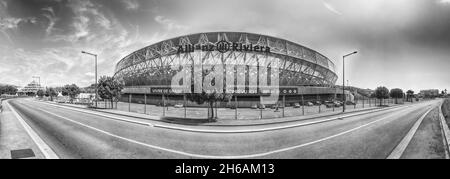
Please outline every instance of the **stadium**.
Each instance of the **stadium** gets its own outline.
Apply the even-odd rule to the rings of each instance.
[[[124,87],[120,101],[158,105],[163,103],[171,105],[178,104],[185,104],[189,106],[199,105],[185,100],[185,93],[199,93],[213,89],[216,92],[232,94],[236,100],[222,101],[217,104],[222,107],[230,106],[230,103],[237,103],[237,107],[249,107],[262,103],[261,98],[275,94],[279,100],[283,100],[287,106],[297,103],[303,104],[307,101],[328,101],[342,99],[342,90],[335,87],[337,77],[334,63],[329,59],[320,53],[291,41],[265,35],[242,32],[206,32],[187,35],[165,40],[140,49],[128,55],[119,61],[116,66],[114,77],[123,82]],[[346,98],[351,101],[354,97],[346,91]]]

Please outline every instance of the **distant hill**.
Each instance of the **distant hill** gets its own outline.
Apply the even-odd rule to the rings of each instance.
[[[7,84],[3,83],[0,83],[0,86],[12,86],[18,88],[19,86]]]
[[[366,89],[350,86],[345,86],[345,90],[349,90],[351,92],[358,98],[363,97],[361,96],[368,97],[375,91],[371,89]],[[342,89],[342,86],[338,86],[337,84],[337,87]]]

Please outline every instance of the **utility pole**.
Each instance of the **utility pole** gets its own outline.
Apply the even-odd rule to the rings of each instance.
[[[342,90],[343,100],[343,111],[341,112],[345,112],[346,101],[345,90],[345,58],[351,55],[353,55],[357,53],[357,51],[353,52],[343,56],[343,86]]]

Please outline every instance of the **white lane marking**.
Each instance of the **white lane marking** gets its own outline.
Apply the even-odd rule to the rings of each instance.
[[[27,123],[24,120],[15,110],[9,103],[9,101],[6,101],[6,103],[9,109],[11,109],[11,110],[15,117],[16,117],[27,133],[38,147],[43,154],[46,159],[59,159],[58,155],[51,149]]]
[[[402,155],[406,149],[413,137],[423,120],[430,111],[434,109],[435,106],[433,106],[428,110],[417,120],[413,126],[408,132],[407,134],[396,147],[387,158],[388,159],[399,159]]]
[[[208,155],[196,154],[175,150],[149,144],[141,142],[131,139],[116,135],[106,131],[84,124],[62,116],[46,111],[42,111],[55,116],[71,122],[85,127],[104,134],[120,139],[136,144],[155,149],[173,153],[187,156],[192,157],[202,158],[225,159],[230,159],[251,158],[260,157],[291,150],[298,148],[303,147],[321,142],[334,138],[338,137],[343,135],[373,124],[380,121],[388,119],[392,116],[397,115],[394,113],[374,121],[368,123],[337,134],[323,138],[310,142],[290,147],[280,149],[262,153],[243,155],[226,156]]]
[[[61,105],[57,105],[49,103],[44,103],[46,104],[51,105],[57,107],[63,108],[80,112],[85,113],[101,116],[125,122],[133,123],[147,126],[154,127],[155,127],[155,125],[151,123],[137,121],[135,120],[131,120],[123,118],[121,118],[114,116],[104,114],[97,112],[95,112],[87,110],[77,109],[73,107],[69,107]],[[41,102],[43,103],[45,102]]]
[[[445,155],[446,159],[449,159],[450,145],[450,132],[449,127],[446,122],[445,118],[442,111],[443,103],[446,101],[442,101],[442,102],[439,107],[439,116],[441,127],[441,129],[443,137],[443,142],[446,148],[445,151]]]
[[[122,121],[134,123],[144,125],[149,125],[147,126],[162,128],[176,130],[191,132],[210,133],[246,133],[261,132],[278,130],[298,127],[327,122],[336,120],[340,120],[344,118],[347,118],[364,114],[372,113],[380,111],[394,110],[395,109],[399,110],[404,108],[411,107],[409,106],[398,107],[387,109],[380,109],[373,111],[363,112],[352,114],[342,116],[334,117],[327,119],[309,122],[306,122],[298,124],[287,125],[276,127],[272,127],[256,129],[236,130],[217,130],[197,129],[181,127],[171,126],[158,124],[154,124],[132,120],[130,120],[114,116],[103,114],[99,112],[95,112],[87,110],[78,109],[71,107],[46,103],[53,106],[81,112],[86,113],[92,114],[109,118]]]

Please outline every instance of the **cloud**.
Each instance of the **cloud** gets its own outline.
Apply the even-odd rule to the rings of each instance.
[[[439,0],[439,3],[448,4],[450,4],[450,0]]]
[[[27,18],[23,18],[5,17],[0,17],[0,31],[2,35],[6,38],[8,42],[13,43],[14,43],[10,33],[11,32],[15,31],[18,27],[19,23],[23,22],[27,22],[36,23],[36,18],[32,17]]]
[[[334,13],[338,15],[342,15],[342,13],[337,10],[337,9],[327,2],[326,1],[322,1],[323,5],[329,10]]]
[[[139,7],[139,2],[136,0],[122,0],[121,2],[125,4],[125,8],[128,10],[137,10]]]
[[[153,19],[160,24],[164,25],[169,31],[176,30],[184,30],[188,29],[188,27],[177,23],[176,21],[166,18],[162,16],[157,16]]]
[[[43,16],[47,18],[49,21],[48,25],[45,31],[46,31],[46,35],[48,36],[52,33],[52,29],[53,30],[56,23],[59,19],[60,18],[57,18],[55,13],[52,7],[45,7],[47,8],[42,8],[42,10],[47,12],[51,14],[43,14]]]

